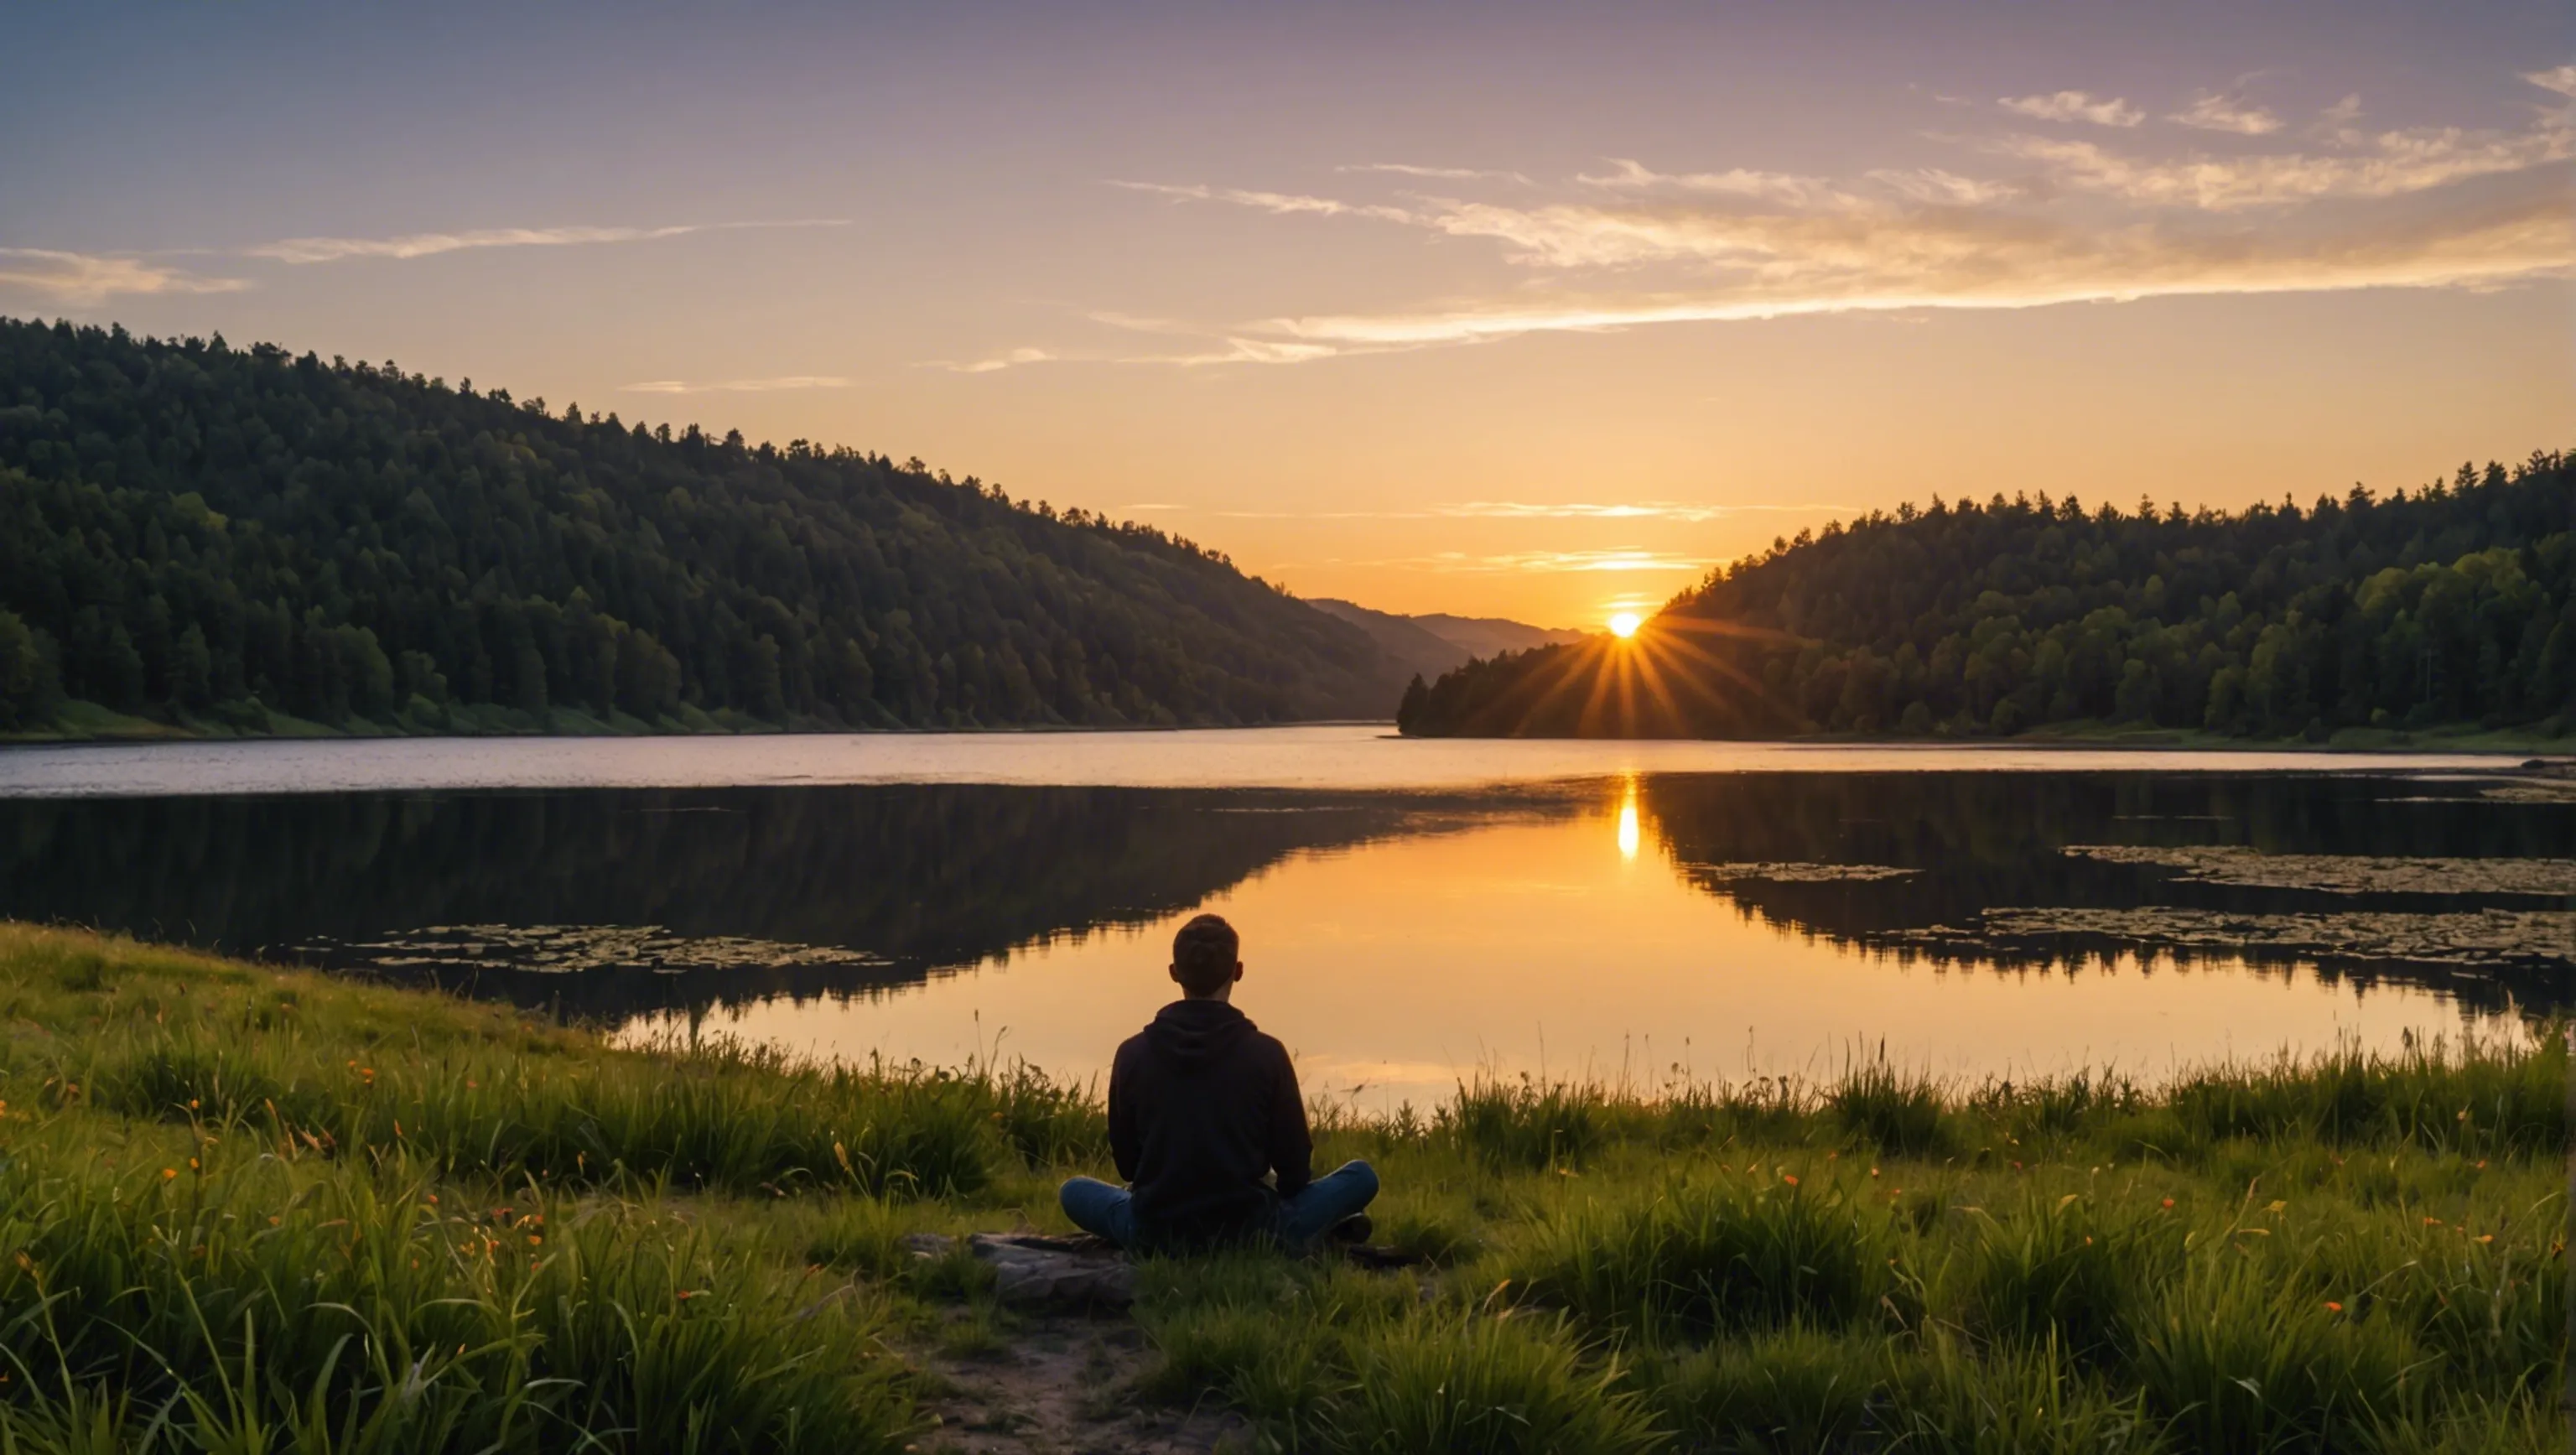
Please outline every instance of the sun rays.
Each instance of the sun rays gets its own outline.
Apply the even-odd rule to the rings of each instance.
[[[1608,632],[1551,650],[1488,700],[1468,706],[1461,717],[1475,734],[1676,737],[1801,730],[1804,720],[1765,683],[1757,658],[1743,648],[1795,646],[1799,639],[1777,632],[1670,612],[1650,617],[1623,611],[1611,619]]]

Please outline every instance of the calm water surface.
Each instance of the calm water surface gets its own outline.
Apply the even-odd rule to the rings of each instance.
[[[1295,1049],[1311,1087],[1375,1104],[1436,1095],[1477,1072],[1628,1075],[1824,1072],[1876,1053],[1960,1076],[2112,1064],[2146,1075],[2209,1057],[2487,1029],[2576,1000],[2576,797],[2491,759],[1559,742],[1420,743],[1342,727],[1230,732],[206,745],[0,751],[0,916],[68,920],[512,999],[611,1024],[630,1039],[723,1031],[823,1055],[952,1061],[999,1052],[1085,1076],[1171,992],[1161,969],[1171,928],[1211,908],[1246,932],[1245,1009]]]

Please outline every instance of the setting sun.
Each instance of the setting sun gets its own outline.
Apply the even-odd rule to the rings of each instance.
[[[1642,619],[1639,614],[1632,612],[1621,612],[1611,616],[1607,623],[1609,631],[1614,635],[1623,639],[1633,637],[1642,625]]]

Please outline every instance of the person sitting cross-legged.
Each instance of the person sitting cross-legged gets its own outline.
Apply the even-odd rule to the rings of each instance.
[[[1170,973],[1184,994],[1116,1052],[1108,1093],[1109,1138],[1124,1188],[1086,1177],[1071,1178],[1060,1190],[1062,1208],[1076,1225],[1127,1249],[1153,1251],[1268,1238],[1297,1250],[1328,1237],[1361,1242],[1368,1232],[1364,1209],[1379,1189],[1369,1164],[1356,1160],[1321,1178],[1311,1176],[1312,1143],[1294,1067],[1284,1047],[1229,1002],[1244,972],[1236,931],[1218,915],[1201,914],[1184,925],[1175,937]]]

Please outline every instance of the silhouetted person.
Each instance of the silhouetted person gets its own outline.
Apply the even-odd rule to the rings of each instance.
[[[1295,1072],[1285,1048],[1230,1004],[1230,993],[1243,974],[1237,933],[1222,917],[1203,913],[1176,933],[1170,975],[1184,993],[1117,1049],[1108,1092],[1109,1135],[1113,1157],[1126,1189],[1081,1176],[1064,1183],[1059,1200],[1076,1225],[1127,1248],[1170,1248],[1267,1237],[1297,1248],[1331,1234],[1356,1240],[1368,1233],[1361,1213],[1379,1189],[1377,1175],[1357,1159],[1319,1180],[1311,1174],[1312,1143]]]

